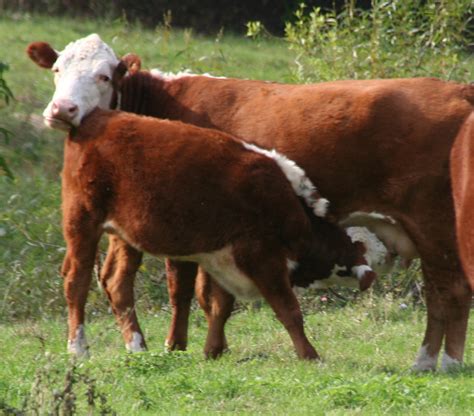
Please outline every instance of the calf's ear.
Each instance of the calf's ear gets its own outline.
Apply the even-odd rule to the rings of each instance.
[[[42,68],[50,69],[56,61],[58,57],[58,53],[47,43],[43,42],[33,42],[28,45],[26,52],[32,61]]]

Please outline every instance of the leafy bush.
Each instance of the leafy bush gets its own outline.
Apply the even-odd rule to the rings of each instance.
[[[469,25],[472,20],[474,10],[472,0],[439,1],[435,0],[392,0],[388,1],[374,0],[371,10],[361,10],[354,7],[354,1],[348,1],[342,12],[338,13],[334,11],[325,13],[318,6],[309,11],[303,3],[295,13],[296,20],[286,24],[285,32],[290,48],[298,52],[296,76],[298,81],[321,81],[337,79],[355,79],[430,76],[469,81],[472,64],[466,60],[466,49],[472,45],[472,29]]]

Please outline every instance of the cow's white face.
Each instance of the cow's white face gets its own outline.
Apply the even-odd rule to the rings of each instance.
[[[105,109],[110,108],[113,92],[113,86],[112,82],[115,70],[120,62],[110,47],[102,41],[98,35],[93,34],[71,43],[60,53],[51,68],[54,73],[54,80],[56,88],[52,99],[44,111],[43,115],[45,124],[50,127],[68,131],[72,127],[78,127],[83,117],[97,107]]]

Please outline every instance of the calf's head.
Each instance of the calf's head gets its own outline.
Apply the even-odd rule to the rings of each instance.
[[[58,52],[45,42],[32,42],[27,49],[27,54],[40,67],[50,69],[54,72],[55,91],[52,99],[43,113],[44,121],[47,126],[69,131],[71,127],[78,127],[83,117],[96,107],[107,109],[116,107],[118,86],[122,78],[128,70],[135,71],[139,69],[140,65],[138,57],[131,55],[121,60],[117,58],[112,49],[96,34],[92,34],[86,37],[71,43],[62,51]]]
[[[313,216],[311,220],[314,236],[313,240],[308,252],[298,260],[298,265],[290,274],[290,280],[293,286],[300,287],[312,287],[322,289],[335,285],[358,288],[363,291],[369,288],[378,275],[372,269],[373,258],[372,247],[364,239],[351,237],[352,235],[335,224]]]

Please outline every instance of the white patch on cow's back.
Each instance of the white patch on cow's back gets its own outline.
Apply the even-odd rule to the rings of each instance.
[[[458,360],[449,356],[445,351],[442,356],[441,365],[441,370],[443,371],[447,371],[459,368],[462,364],[461,361]]]
[[[438,358],[437,354],[433,356],[428,354],[428,344],[422,346],[419,351],[418,355],[412,368],[413,371],[432,371],[436,369]]]
[[[146,350],[143,345],[143,338],[141,334],[137,332],[133,332],[131,341],[127,343],[126,342],[126,347],[127,351],[133,353],[146,351]]]
[[[188,69],[183,70],[176,73],[168,72],[164,72],[160,70],[155,68],[150,71],[150,74],[155,77],[161,79],[165,81],[172,81],[186,77],[193,77],[200,76],[217,79],[227,79],[226,77],[220,76],[214,76],[208,73],[198,74],[193,73]]]
[[[69,353],[73,354],[79,357],[88,357],[88,348],[84,329],[84,325],[79,325],[76,331],[74,339],[68,339],[67,349]]]
[[[303,169],[296,164],[296,163],[274,149],[272,150],[263,149],[253,144],[241,142],[246,149],[259,153],[274,160],[284,173],[297,195],[303,198],[307,204],[313,211],[316,216],[323,217],[326,215],[329,202],[326,198],[315,198],[315,195],[318,195],[316,187],[306,175]]]

